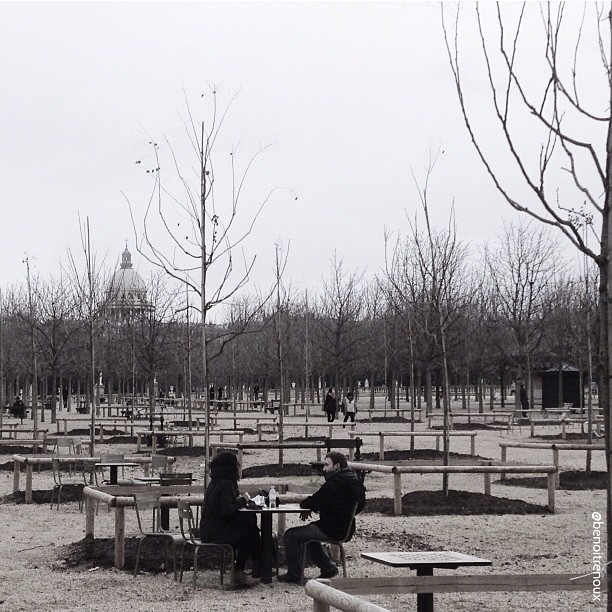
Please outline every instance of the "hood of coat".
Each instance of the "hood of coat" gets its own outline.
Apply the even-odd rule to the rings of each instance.
[[[237,483],[239,474],[237,458],[231,453],[225,452],[220,454],[210,463],[210,474],[212,480],[221,479],[230,480]]]

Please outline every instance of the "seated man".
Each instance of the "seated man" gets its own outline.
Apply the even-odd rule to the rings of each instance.
[[[319,513],[319,520],[304,526],[288,529],[284,536],[284,545],[287,573],[278,577],[279,581],[299,584],[303,573],[301,549],[302,543],[311,540],[342,540],[349,531],[351,538],[355,529],[355,522],[353,518],[353,508],[357,505],[357,514],[365,507],[365,489],[354,471],[348,467],[346,457],[340,452],[331,452],[326,455],[323,467],[325,482],[318,491],[301,502],[299,506],[307,510],[299,515],[303,521],[310,517],[310,510]],[[338,569],[332,561],[320,542],[314,542],[309,545],[308,552],[312,560],[321,570],[320,578],[330,578],[338,574]]]

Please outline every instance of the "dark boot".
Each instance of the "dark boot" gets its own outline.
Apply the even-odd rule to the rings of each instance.
[[[255,579],[259,579],[261,576],[260,560],[258,559],[253,559],[252,562],[252,566],[251,577]]]
[[[243,588],[250,588],[256,586],[260,581],[251,577],[246,575],[243,570],[234,570],[234,587],[238,589]]]

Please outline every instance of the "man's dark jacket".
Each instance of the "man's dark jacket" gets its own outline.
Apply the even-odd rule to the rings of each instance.
[[[353,507],[357,503],[357,514],[365,507],[365,491],[364,487],[353,470],[349,468],[343,468],[331,474],[317,492],[300,502],[300,507],[319,513],[319,520],[314,523],[332,540],[342,540],[346,535],[350,520],[350,538],[355,530],[355,520],[351,521]]]

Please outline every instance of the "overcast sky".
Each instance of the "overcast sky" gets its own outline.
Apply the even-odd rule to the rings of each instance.
[[[244,252],[259,255],[254,280],[264,286],[273,275],[274,243],[290,244],[287,276],[294,284],[315,287],[329,268],[334,249],[349,269],[366,269],[372,275],[383,267],[384,228],[407,233],[407,215],[412,218],[419,207],[412,172],[422,181],[431,151],[443,150],[431,181],[432,212],[437,226],[445,227],[454,201],[459,238],[474,244],[500,233],[502,220],[516,217],[493,188],[467,138],[449,68],[440,23],[440,4],[432,2],[318,3],[313,2],[23,3],[1,2],[0,7],[0,191],[2,238],[0,253],[0,288],[24,279],[26,253],[37,273],[58,273],[68,248],[80,252],[79,219],[89,218],[93,247],[111,268],[116,266],[127,240],[136,265],[145,277],[151,268],[137,255],[127,201],[141,220],[153,185],[145,170],[154,166],[149,140],[171,143],[186,174],[197,164],[184,136],[185,100],[189,101],[197,121],[206,117],[209,88],[214,83],[222,106],[236,93],[215,153],[215,167],[222,177],[235,148],[239,166],[267,144],[252,168],[240,209],[248,216],[273,188],[283,186],[270,199]],[[479,73],[467,82],[478,90]],[[466,43],[467,63],[473,50]]]

